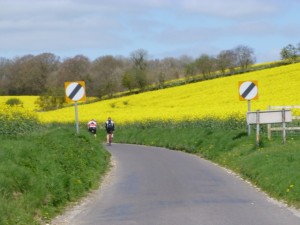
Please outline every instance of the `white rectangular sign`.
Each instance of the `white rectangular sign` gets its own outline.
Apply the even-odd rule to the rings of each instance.
[[[247,124],[268,124],[275,123],[292,122],[292,115],[291,110],[275,110],[273,111],[263,111],[247,112]]]

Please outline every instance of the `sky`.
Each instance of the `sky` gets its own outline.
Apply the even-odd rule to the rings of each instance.
[[[171,57],[189,56],[195,58],[205,54],[216,57],[222,50],[229,50],[241,45],[253,48],[257,63],[280,60],[280,50],[290,44],[297,46],[300,42],[300,0],[295,0],[0,0],[0,57],[11,59],[29,54],[36,55],[44,53],[52,53],[64,60],[82,54],[92,60],[107,55],[129,57],[132,52],[141,49],[146,50],[150,59],[160,59]]]

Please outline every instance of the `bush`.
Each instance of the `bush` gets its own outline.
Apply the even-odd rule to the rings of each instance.
[[[40,127],[40,123],[37,116],[34,112],[29,111],[18,105],[16,106],[0,106],[0,135],[12,135],[23,134],[34,131],[35,130]]]
[[[60,90],[50,89],[52,90],[49,90],[45,93],[40,96],[35,102],[35,104],[39,106],[41,109],[45,111],[58,109],[63,107],[63,106],[65,102],[65,98],[63,92]]]
[[[6,101],[6,105],[13,106],[18,105],[23,106],[23,103],[20,99],[16,98],[11,98]]]

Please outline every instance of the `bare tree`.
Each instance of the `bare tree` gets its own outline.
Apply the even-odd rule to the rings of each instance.
[[[146,70],[148,57],[148,52],[146,50],[142,49],[138,49],[130,54],[130,57],[134,64],[134,67],[139,70],[144,71]]]
[[[196,75],[197,71],[197,67],[195,62],[187,64],[185,66],[185,74],[186,78],[188,78],[192,76]]]
[[[256,60],[254,56],[254,50],[248,46],[240,45],[233,49],[234,53],[235,52],[237,58],[238,66],[240,66],[241,70],[244,71],[250,67]]]
[[[133,62],[134,70],[134,74],[135,80],[137,85],[140,90],[144,90],[148,83],[147,78],[147,65],[148,53],[146,50],[142,49],[138,49],[130,54],[130,57]]]
[[[221,72],[223,76],[224,75],[225,75],[227,70],[229,70],[230,73],[232,73],[237,64],[237,59],[236,55],[233,50],[225,50],[223,51],[222,51],[218,54],[216,59],[217,67]]]
[[[22,57],[17,57],[12,60],[12,62],[9,67],[9,72],[8,90],[8,94],[11,95],[27,95],[34,94],[33,89],[32,91],[31,83],[33,80],[33,78],[31,78],[31,68],[32,62],[31,60],[35,57],[32,55],[26,55]]]
[[[3,57],[0,57],[0,95],[8,95],[8,90],[7,88],[9,80],[9,70],[10,60],[7,59]]]
[[[174,79],[174,78],[177,79],[184,75],[185,65],[185,63],[183,63],[179,60],[173,57],[167,57],[161,60],[161,65],[162,71],[165,75],[166,73],[166,78],[167,80]]]
[[[31,66],[32,73],[30,77],[31,77],[32,81],[31,86],[32,84],[32,89],[38,94],[40,94],[46,92],[48,88],[51,88],[53,87],[49,87],[48,84],[48,79],[50,79],[52,75],[53,74],[57,71],[60,64],[59,59],[60,58],[54,55],[55,54],[47,53],[43,53],[32,58],[31,63],[30,62]]]
[[[206,54],[202,54],[200,57],[195,60],[195,64],[198,69],[203,75],[204,79],[207,79],[211,74],[214,70],[215,66],[215,58]]]
[[[79,80],[88,81],[90,78],[90,72],[91,64],[90,60],[86,57],[82,55],[77,55],[76,57],[70,58],[65,59],[61,64],[57,72],[55,79],[55,86],[58,87],[63,87],[64,83],[64,82],[75,81],[81,81]]]
[[[90,85],[91,89],[93,90],[93,94],[97,94],[95,95],[102,97],[100,96],[106,95],[113,96],[113,94],[119,91],[121,91],[121,79],[123,72],[124,62],[122,59],[118,59],[112,56],[104,56],[96,59],[92,64],[92,82]]]

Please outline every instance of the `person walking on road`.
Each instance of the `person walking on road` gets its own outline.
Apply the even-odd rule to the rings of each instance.
[[[113,136],[113,134],[115,127],[114,123],[111,119],[111,117],[108,117],[107,122],[106,120],[105,126],[107,134],[107,144],[110,145],[111,145],[112,140]]]
[[[97,124],[96,120],[93,119],[89,121],[87,125],[88,127],[89,132],[91,132],[96,137],[97,128]]]

